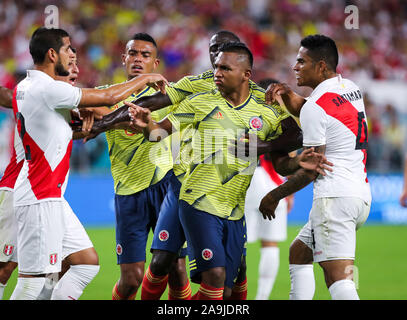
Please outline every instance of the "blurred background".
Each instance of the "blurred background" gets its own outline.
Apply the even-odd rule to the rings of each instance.
[[[407,1],[397,0],[359,1],[243,0],[112,0],[103,3],[95,0],[78,1],[0,0],[0,85],[13,88],[33,64],[28,49],[29,37],[37,27],[44,25],[46,6],[52,4],[58,8],[59,26],[70,33],[73,44],[77,49],[80,72],[78,86],[92,87],[126,80],[121,59],[126,42],[135,32],[147,32],[157,40],[161,62],[159,71],[171,81],[176,81],[186,74],[198,74],[210,68],[208,45],[210,37],[216,32],[223,29],[233,31],[251,48],[255,60],[253,77],[255,81],[270,77],[289,83],[297,91],[305,95],[310,92],[296,87],[292,70],[301,38],[310,34],[321,33],[332,37],[337,43],[340,55],[338,71],[345,77],[354,81],[363,89],[369,126],[368,172],[374,199],[369,222],[407,223],[407,211],[397,203],[402,186],[401,172],[406,151],[407,97]],[[67,192],[67,197],[80,216],[83,205],[87,208],[92,201],[81,202],[81,189],[88,188],[95,191],[97,211],[96,219],[85,217],[85,223],[113,223],[113,186],[110,175],[110,164],[104,134],[85,144],[80,141],[75,141],[71,163],[72,175]],[[13,123],[10,112],[0,109],[0,176],[8,163],[10,154],[10,139]],[[294,210],[288,219],[292,222],[302,222],[307,218],[311,188],[298,195]],[[345,21],[349,14],[344,11],[347,5],[355,5],[358,11],[358,28],[350,29],[345,26]],[[100,198],[100,192],[106,197]]]

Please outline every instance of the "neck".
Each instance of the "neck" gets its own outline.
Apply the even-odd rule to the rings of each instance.
[[[315,89],[318,85],[324,81],[337,76],[337,73],[332,71],[327,71],[327,72],[323,74],[317,82],[312,86],[311,85],[312,89]]]
[[[250,93],[250,91],[248,83],[245,83],[245,84],[234,90],[230,92],[220,92],[223,97],[234,106],[237,106],[243,103],[248,97]]]
[[[40,71],[44,72],[45,73],[55,80],[57,76],[55,72],[55,68],[53,64],[49,64],[49,63],[47,64],[35,65],[34,69]]]

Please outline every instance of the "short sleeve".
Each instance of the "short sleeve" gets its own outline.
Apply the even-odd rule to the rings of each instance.
[[[62,81],[55,81],[50,83],[46,91],[44,91],[43,96],[45,102],[50,109],[73,109],[78,106],[82,96],[82,90],[67,83]]]
[[[191,84],[189,77],[185,76],[180,80],[176,83],[171,85],[171,86],[166,87],[166,92],[170,99],[172,104],[177,104],[181,102],[189,95],[193,93],[193,92]]]
[[[195,109],[188,99],[184,99],[180,104],[176,105],[176,107],[172,109],[172,112],[168,115],[167,119],[171,122],[176,129],[179,130],[183,127],[192,123],[195,121]]]
[[[318,146],[326,144],[326,140],[327,116],[324,110],[313,102],[308,100],[303,106],[300,112],[300,121],[303,134],[303,146]]]

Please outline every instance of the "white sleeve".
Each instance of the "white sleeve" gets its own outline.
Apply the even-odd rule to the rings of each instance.
[[[300,112],[300,120],[301,126],[303,133],[303,146],[318,146],[326,144],[326,140],[327,116],[324,110],[319,106],[312,101],[307,101],[303,106]]]
[[[82,90],[67,83],[62,81],[54,81],[49,87],[47,91],[43,95],[45,101],[50,109],[73,109],[78,106],[82,96]]]

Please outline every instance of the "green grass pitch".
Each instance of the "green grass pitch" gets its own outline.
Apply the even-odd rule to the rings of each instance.
[[[355,264],[358,272],[358,292],[361,299],[368,300],[407,300],[407,279],[405,275],[407,258],[405,247],[407,240],[407,226],[375,225],[366,225],[357,232],[357,248]],[[113,227],[107,228],[87,228],[88,233],[94,244],[99,255],[101,268],[99,273],[89,286],[84,291],[81,300],[110,300],[112,287],[120,275],[119,268],[116,263],[115,246],[115,232]],[[275,300],[288,300],[290,285],[288,266],[288,247],[302,226],[288,226],[288,239],[280,245],[280,268],[270,299]],[[248,299],[253,300],[256,294],[260,243],[249,243],[247,250]],[[314,265],[314,269],[316,281],[316,290],[314,300],[326,300],[331,298],[325,285],[323,274],[319,265]],[[16,279],[15,271],[4,293],[4,300],[9,298],[15,285]],[[197,291],[198,285],[192,284],[193,294]],[[152,256],[148,252],[147,259],[147,264]],[[168,299],[166,291],[161,299]],[[140,300],[140,289],[136,298]]]

